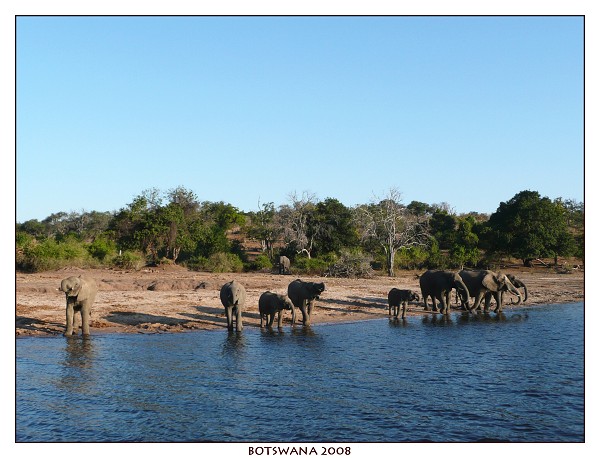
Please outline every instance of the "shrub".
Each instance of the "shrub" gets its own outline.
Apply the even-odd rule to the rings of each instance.
[[[250,265],[250,269],[257,271],[269,271],[273,269],[273,264],[270,259],[266,254],[259,254],[255,259]]]
[[[230,253],[225,253],[222,252],[213,254],[209,257],[205,264],[205,269],[211,272],[216,273],[235,272],[239,272],[243,271],[243,263],[241,259],[237,255]]]
[[[414,247],[402,248],[397,252],[395,259],[395,267],[402,269],[421,269],[425,264],[428,258],[428,254],[427,250],[423,247],[417,246],[412,246]]]
[[[119,268],[126,269],[130,269],[139,270],[146,264],[144,256],[138,252],[134,252],[126,250],[121,254],[116,256],[112,261],[113,265]]]
[[[330,264],[327,273],[327,275],[334,277],[355,278],[370,278],[375,274],[371,266],[372,257],[363,253],[361,249],[342,249],[338,258],[334,263]]]
[[[97,237],[92,243],[88,245],[87,249],[90,255],[95,258],[101,261],[105,261],[109,257],[113,257],[116,253],[116,245],[114,241],[107,239],[103,237]]]
[[[201,271],[206,269],[207,258],[202,256],[192,256],[183,262],[182,264],[186,267],[191,270],[197,271]]]
[[[292,266],[291,267],[291,271],[301,273],[312,275],[322,275],[326,272],[328,268],[328,264],[326,260],[320,258],[316,258],[296,257]]]

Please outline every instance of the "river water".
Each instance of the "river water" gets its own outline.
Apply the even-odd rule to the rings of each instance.
[[[583,303],[509,309],[499,315],[452,314],[449,318],[431,315],[407,318],[404,322],[382,319],[342,324],[315,324],[308,329],[286,326],[281,332],[245,327],[242,333],[229,333],[225,330],[175,334],[133,335],[127,334],[93,335],[89,338],[31,337],[17,339],[16,441],[21,442],[172,442],[195,441],[240,442],[394,442],[419,441],[466,442],[477,441],[584,442]]]

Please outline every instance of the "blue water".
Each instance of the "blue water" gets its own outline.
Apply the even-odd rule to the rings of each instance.
[[[490,440],[532,442],[584,442],[583,303],[508,310],[502,314],[409,317],[404,323],[382,319],[345,324],[286,327],[279,333],[246,326],[241,334],[218,331],[147,335],[94,335],[90,338],[17,338],[17,442],[180,441],[258,442],[336,442],[471,441]]]

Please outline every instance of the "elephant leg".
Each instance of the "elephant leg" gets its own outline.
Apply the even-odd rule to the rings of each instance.
[[[449,305],[446,301],[446,296],[445,294],[441,294],[440,299],[441,308],[440,309],[440,313],[444,314],[448,314],[449,312]]]
[[[80,311],[81,315],[82,325],[82,335],[87,336],[91,335],[90,334],[90,314],[89,305],[88,307],[87,304],[82,306]]]
[[[503,295],[503,291],[499,291],[495,294],[496,304],[497,302],[496,307],[494,311],[496,313],[498,313],[503,310],[502,309]]]
[[[273,324],[275,315],[275,312],[273,312],[269,314],[269,318],[268,327],[271,328]]]
[[[491,293],[487,293],[485,296],[484,313],[489,313],[491,302]]]
[[[292,317],[292,325],[294,325],[296,321],[296,311],[294,306],[291,307]]]
[[[261,312],[260,315],[260,326],[261,328],[264,327],[264,322],[266,322],[266,315]]]
[[[72,304],[68,304],[66,308],[66,329],[64,335],[66,336],[70,336],[73,334],[74,320],[74,312]]]
[[[280,328],[282,327],[282,323],[283,315],[281,310],[279,311],[278,312],[278,328]]]
[[[389,316],[391,317],[392,315],[392,306],[390,303],[388,307]]]
[[[402,314],[401,318],[404,319],[405,317],[407,304],[408,303],[404,302],[402,304]]]
[[[313,303],[312,299],[311,301],[308,301],[308,313],[309,317],[312,315]]]
[[[432,310],[435,312],[441,311],[440,307],[444,306],[443,305],[443,301],[441,298],[437,297],[433,296],[435,297],[432,297]],[[439,308],[438,305],[436,303],[436,300],[439,301]]]
[[[227,320],[227,329],[229,330],[233,330],[233,318],[232,314],[233,312],[232,307],[228,306],[225,308]]]
[[[306,325],[310,324],[310,316],[306,308],[306,304],[304,304],[301,306],[301,310],[303,318],[303,324]]]
[[[237,306],[235,307],[236,325],[236,330],[239,332],[243,330],[242,312],[241,307]]]
[[[424,305],[424,310],[427,311],[429,310],[428,303],[428,295],[427,297],[424,293],[423,295]]]

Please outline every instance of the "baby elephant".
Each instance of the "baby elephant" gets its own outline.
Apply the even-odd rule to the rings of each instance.
[[[392,307],[394,311],[394,317],[398,318],[400,307],[402,304],[402,314],[401,318],[405,319],[406,308],[409,301],[419,301],[419,295],[411,290],[404,290],[393,288],[388,292],[389,315],[392,316]]]
[[[220,291],[220,299],[225,309],[227,320],[227,327],[231,332],[233,329],[233,321],[236,320],[236,329],[238,332],[243,330],[242,314],[244,307],[246,296],[246,291],[242,284],[234,280],[223,285]]]
[[[278,327],[282,327],[282,310],[292,310],[293,304],[287,296],[266,291],[259,297],[259,311],[261,319],[260,323],[260,327],[264,326],[268,318],[268,327],[272,327],[276,312],[278,315]]]
[[[62,280],[59,290],[65,293],[66,297],[66,327],[65,336],[71,336],[74,331],[75,315],[78,311],[81,315],[82,327],[82,335],[86,336],[90,334],[90,330],[89,325],[91,313],[91,307],[95,299],[97,288],[96,282],[90,278],[72,276]]]

